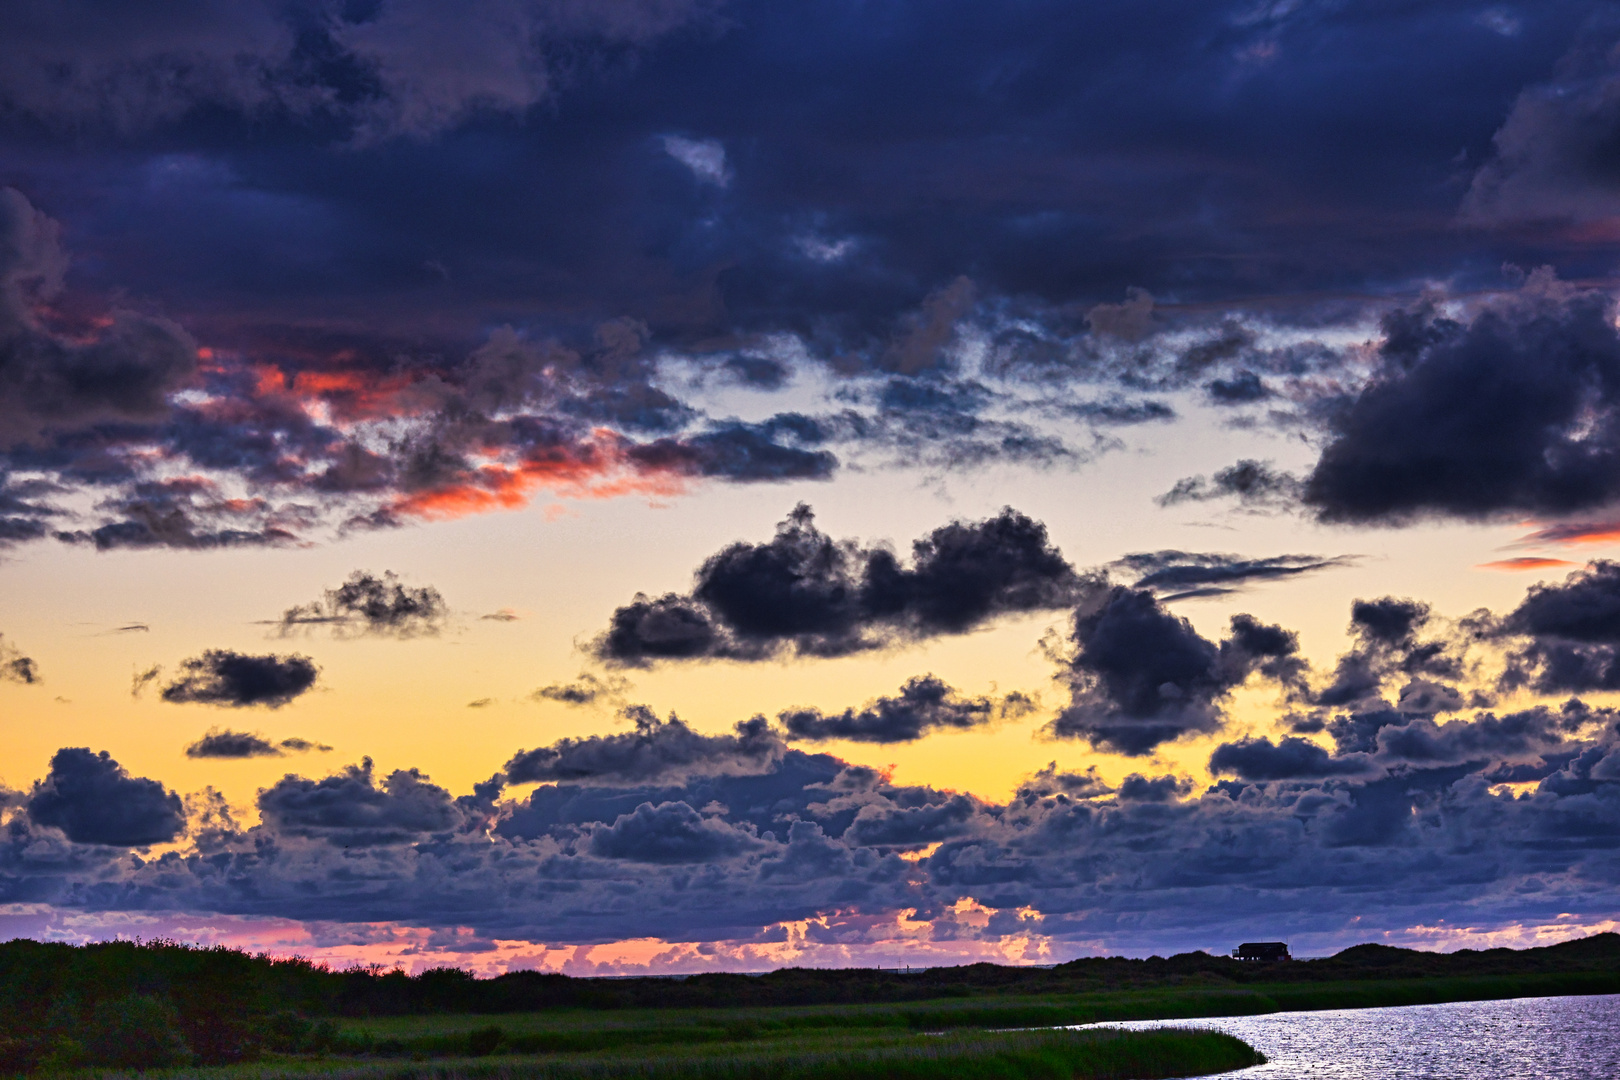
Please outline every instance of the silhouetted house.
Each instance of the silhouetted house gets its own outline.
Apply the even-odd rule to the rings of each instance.
[[[1232,954],[1236,959],[1244,961],[1272,962],[1279,961],[1287,961],[1292,959],[1287,944],[1283,942],[1253,942],[1241,944]]]

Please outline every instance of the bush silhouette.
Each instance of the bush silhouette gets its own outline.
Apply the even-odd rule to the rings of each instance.
[[[504,1030],[498,1026],[488,1026],[468,1032],[468,1048],[471,1055],[476,1056],[485,1056],[494,1052],[506,1036]]]
[[[102,1002],[91,1011],[82,1042],[85,1053],[96,1065],[139,1069],[164,1067],[191,1063],[192,1054],[181,1031],[179,1015],[170,1002],[153,996],[135,994]]]

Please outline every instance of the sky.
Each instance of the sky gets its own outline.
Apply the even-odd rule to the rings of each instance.
[[[1436,949],[1541,944],[1620,927],[1620,4],[1414,0],[774,0],[0,0],[0,939],[168,938],[390,967],[615,974],[1069,960],[1289,941],[1304,956],[1369,941]]]

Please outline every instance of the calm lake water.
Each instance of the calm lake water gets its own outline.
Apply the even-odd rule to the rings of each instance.
[[[1267,1055],[1269,1064],[1224,1075],[1269,1080],[1389,1080],[1396,1078],[1446,1080],[1616,1080],[1620,1077],[1620,995],[1539,998],[1387,1008],[1318,1011],[1182,1021],[1148,1021],[1098,1025],[1134,1029],[1162,1026],[1199,1026],[1230,1032]]]

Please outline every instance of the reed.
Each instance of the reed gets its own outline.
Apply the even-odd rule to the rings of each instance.
[[[900,1004],[692,1009],[563,1010],[495,1015],[441,1014],[345,1021],[329,1048],[333,1053],[439,1057],[467,1055],[473,1031],[499,1029],[501,1050],[529,1053],[590,1052],[629,1046],[645,1047],[711,1044],[821,1032],[902,1032],[1030,1028],[1137,1020],[1172,1020],[1310,1010],[1410,1005],[1518,997],[1620,992],[1620,974],[1577,973],[1562,975],[1499,976],[1320,983],[1277,983],[1238,988],[1189,988],[1024,997],[986,997]]]
[[[131,1080],[138,1075],[166,1080],[1142,1080],[1209,1075],[1263,1063],[1264,1058],[1242,1041],[1218,1031],[1167,1028],[1141,1032],[1116,1030],[854,1035],[823,1034],[738,1043],[551,1056],[506,1055],[421,1062],[330,1059],[269,1060],[247,1065],[147,1071],[143,1074],[97,1070],[70,1074],[80,1080]]]

